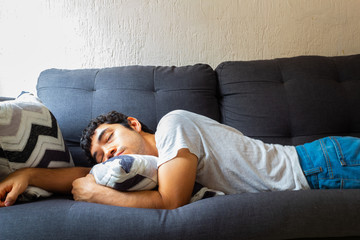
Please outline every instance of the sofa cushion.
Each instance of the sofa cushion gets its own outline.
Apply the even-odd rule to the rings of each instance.
[[[51,168],[56,167],[66,167],[73,166],[72,158],[62,137],[61,132],[56,120],[49,110],[34,96],[28,93],[24,93],[16,99],[11,101],[6,101],[0,102],[0,180],[4,178],[10,173],[18,169],[26,167],[47,167]],[[49,195],[41,190],[37,190],[32,187],[22,195],[28,198]]]
[[[187,239],[205,240],[214,239],[254,239],[258,240],[271,239],[313,239],[317,238],[342,239],[359,239],[360,233],[360,190],[312,190],[310,191],[296,191],[249,193],[229,195],[211,198],[195,202],[174,210],[166,210],[127,208],[61,199],[48,199],[41,201],[9,207],[0,210],[1,239],[25,239],[29,240],[48,239],[133,239],[176,239],[180,240]]]
[[[360,137],[360,112],[358,108],[360,104],[360,54],[351,56],[334,57],[304,56],[270,60],[226,62],[218,66],[216,70],[218,75],[222,117],[223,122],[238,129],[248,136],[261,139],[266,142],[296,145],[330,135],[347,135]]]
[[[82,131],[91,119],[101,114],[114,110],[139,119],[151,129],[155,130],[158,122],[167,112],[177,109],[183,109],[202,114],[219,121],[220,116],[217,98],[217,79],[214,71],[210,66],[203,64],[198,64],[193,66],[175,67],[131,66],[99,69],[66,70],[52,69],[43,71],[39,77],[37,87],[38,96],[49,108],[54,114],[63,130],[64,139],[78,144]],[[73,151],[77,158],[81,158],[81,154],[76,146]]]

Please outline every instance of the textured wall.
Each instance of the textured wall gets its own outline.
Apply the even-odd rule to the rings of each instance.
[[[215,67],[221,62],[227,60],[250,60],[313,54],[320,55],[346,55],[360,53],[360,1],[356,0],[122,0],[0,0],[0,96],[15,96],[22,90],[34,91],[38,74],[46,68],[82,68],[105,67],[136,64],[149,65],[184,65],[202,62]]]

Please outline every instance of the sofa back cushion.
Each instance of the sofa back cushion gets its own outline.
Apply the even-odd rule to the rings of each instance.
[[[242,131],[245,135],[261,139],[267,142],[295,145],[314,140],[327,135],[348,135],[360,137],[360,54],[351,56],[332,57],[306,56],[269,60],[225,62],[218,66],[216,70],[218,75],[222,117],[223,122]]]
[[[193,66],[175,67],[132,66],[98,69],[65,70],[55,69],[44,70],[39,77],[37,87],[37,93],[39,97],[49,108],[56,117],[63,132],[64,139],[68,141],[74,160],[85,157],[78,148],[78,144],[82,131],[87,125],[91,119],[101,114],[114,110],[121,112],[129,116],[136,117],[150,128],[156,130],[157,124],[161,117],[170,111],[177,109],[189,110],[209,117],[219,121],[220,117],[218,102],[216,94],[217,84],[216,74],[210,66],[203,64],[198,64]]]

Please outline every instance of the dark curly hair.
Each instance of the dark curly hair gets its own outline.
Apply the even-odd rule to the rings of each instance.
[[[93,164],[96,164],[96,160],[92,157],[90,150],[92,137],[94,133],[98,126],[105,123],[108,124],[116,124],[114,123],[120,124],[125,127],[129,129],[133,130],[130,125],[129,123],[128,116],[125,115],[121,113],[115,111],[111,111],[111,112],[99,116],[91,120],[87,127],[83,130],[81,139],[80,140],[80,145],[85,152],[86,156],[87,156],[89,161]],[[141,125],[142,129],[142,131],[150,133],[154,133],[155,132],[150,129],[146,126],[146,125],[139,121]]]

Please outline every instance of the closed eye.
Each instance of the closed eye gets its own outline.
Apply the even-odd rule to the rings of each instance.
[[[112,139],[113,135],[113,133],[111,133],[108,138],[107,141],[108,142]]]

